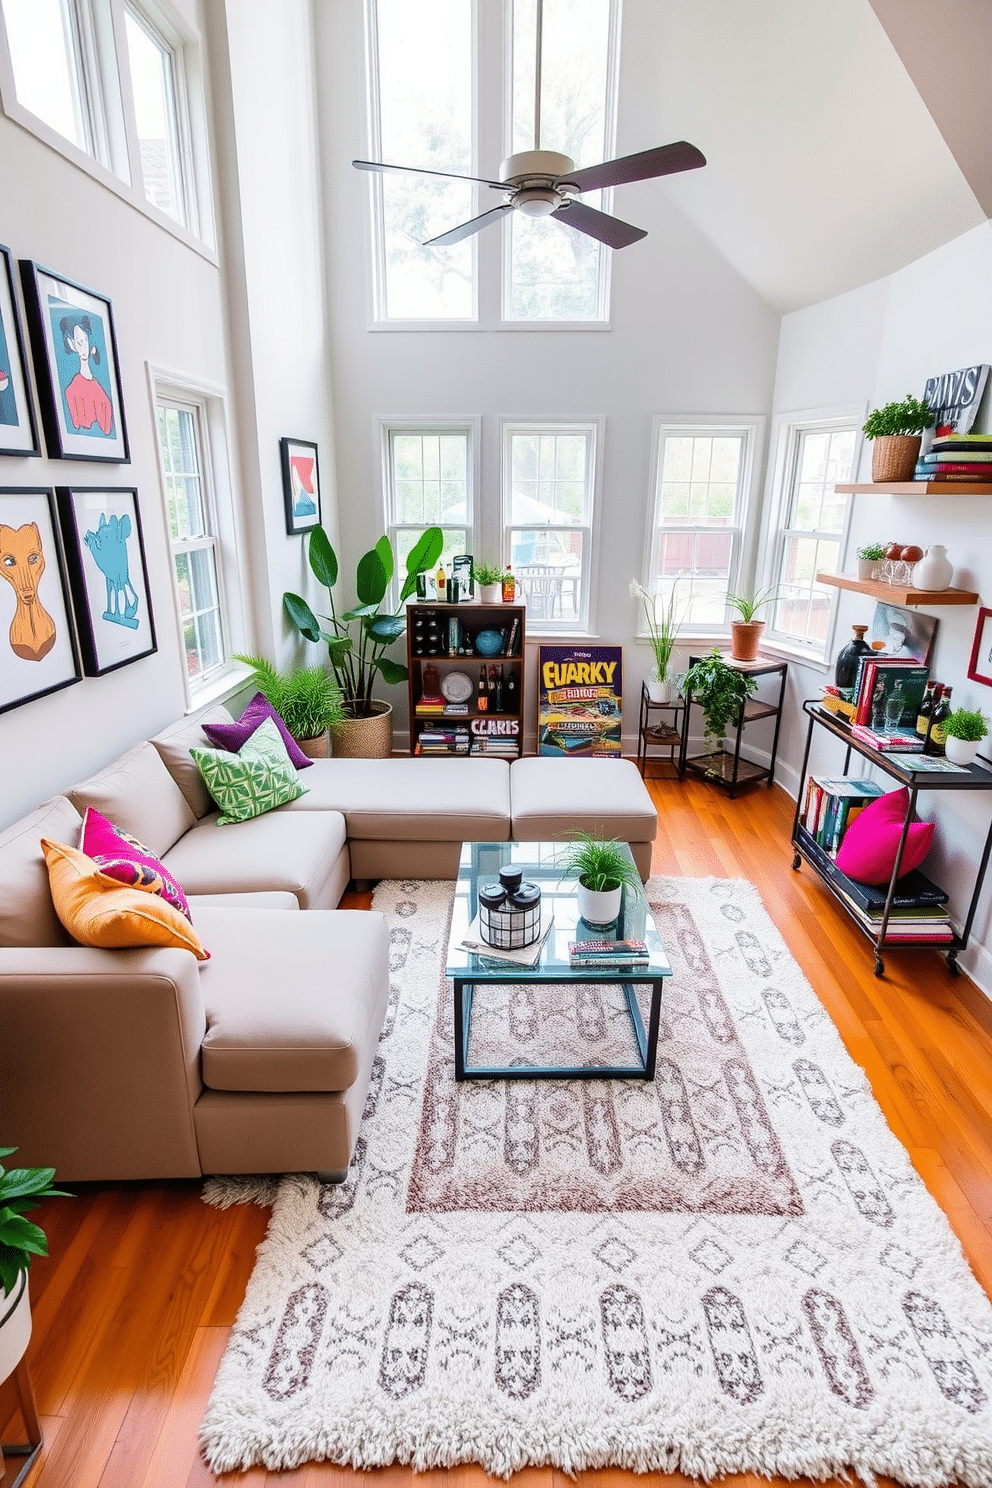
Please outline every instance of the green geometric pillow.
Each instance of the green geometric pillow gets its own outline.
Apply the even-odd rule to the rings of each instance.
[[[246,820],[259,816],[306,793],[308,788],[301,783],[274,722],[267,718],[252,734],[236,755],[224,750],[193,748],[190,752],[202,775],[212,798],[223,813],[217,821],[218,826]]]

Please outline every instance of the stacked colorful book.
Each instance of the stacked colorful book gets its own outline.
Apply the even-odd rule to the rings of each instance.
[[[416,714],[424,716],[442,714],[446,711],[446,700],[441,694],[423,694],[415,706]]]
[[[917,462],[914,479],[922,480],[987,483],[992,482],[992,435],[967,433],[963,434],[946,434],[937,437],[926,454]]]
[[[930,944],[946,944],[955,940],[955,931],[946,907],[948,894],[916,868],[898,879],[885,935],[885,944],[906,942]],[[852,879],[841,871],[832,857],[800,825],[797,829],[797,843],[810,860],[830,882],[854,918],[876,939],[880,929],[889,885],[866,885]]]
[[[419,755],[435,755],[468,754],[470,747],[470,736],[467,728],[454,726],[450,728],[425,728],[420,733],[415,752]]]
[[[516,737],[500,736],[473,737],[471,751],[471,755],[487,755],[493,757],[516,759],[519,754],[519,741]]]
[[[810,836],[831,858],[835,858],[843,835],[848,826],[871,800],[884,793],[884,788],[874,781],[860,777],[835,777],[811,776],[807,779],[806,791],[799,821]]]
[[[648,964],[650,959],[646,943],[642,940],[632,939],[619,940],[598,939],[569,942],[570,964],[575,967],[586,966],[599,966],[604,967]]]
[[[852,723],[852,734],[873,747],[883,750],[922,751],[925,740],[914,729],[929,673],[927,666],[912,659],[871,654],[861,658],[853,692],[855,707]]]

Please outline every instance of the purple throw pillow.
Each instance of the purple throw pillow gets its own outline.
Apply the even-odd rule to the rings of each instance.
[[[309,766],[314,762],[302,752],[279,714],[261,693],[256,693],[237,722],[228,724],[202,724],[203,732],[215,747],[237,753],[262,722],[270,718],[275,724],[281,736],[293,765],[299,770]]]

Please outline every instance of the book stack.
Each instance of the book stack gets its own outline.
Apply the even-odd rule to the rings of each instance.
[[[936,438],[927,453],[917,461],[914,478],[918,480],[936,480],[954,482],[992,482],[992,434],[946,434]]]
[[[416,714],[424,716],[443,714],[446,710],[446,701],[441,694],[423,694],[416,704],[415,709]]]
[[[884,943],[904,943],[945,944],[955,940],[955,932],[947,910],[947,893],[917,869],[898,878]],[[875,940],[879,932],[888,890],[888,885],[865,885],[844,874],[830,855],[800,825],[796,839],[810,860],[830,882],[853,916]]]
[[[915,724],[929,674],[929,668],[908,658],[888,657],[874,654],[861,659],[853,691],[855,707],[852,722],[852,734],[878,749],[923,752],[924,738],[916,733]]]
[[[470,736],[467,728],[454,726],[449,728],[425,728],[420,733],[415,752],[418,755],[431,755],[468,754],[470,747]]]
[[[519,742],[516,737],[502,736],[485,736],[472,738],[471,755],[486,755],[493,757],[516,759],[519,753]]]
[[[813,840],[831,859],[835,858],[845,830],[870,801],[884,793],[884,788],[876,782],[859,777],[836,777],[809,776],[800,819],[801,825]]]
[[[617,940],[600,939],[569,942],[570,964],[575,967],[592,966],[611,967],[634,965],[647,965],[650,960],[646,943],[637,939]]]

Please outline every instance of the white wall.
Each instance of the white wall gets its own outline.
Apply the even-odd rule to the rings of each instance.
[[[912,392],[919,397],[928,375],[992,360],[992,226],[985,224],[881,282],[784,318],[774,399],[776,418],[793,410],[862,402],[874,406]],[[985,604],[992,591],[989,497],[855,496],[844,572],[853,572],[856,548],[874,539],[919,544],[944,543],[955,569],[953,586],[978,592]],[[946,793],[919,797],[919,815],[939,823],[927,870],[951,892],[954,909],[960,914],[967,908],[973,876],[992,812],[992,795]],[[967,671],[977,617],[977,608],[933,607],[938,621],[930,674],[953,687],[955,703],[992,713],[992,690],[968,679]],[[795,786],[805,735],[800,699],[818,695],[824,673],[795,666],[790,677],[790,707],[781,742],[783,784]],[[982,893],[971,946],[961,961],[992,996],[992,957],[989,953],[991,886]],[[841,590],[833,655],[850,635],[850,624],[871,619],[873,600]],[[813,757],[814,769],[838,769],[843,760],[830,740],[819,739]],[[865,445],[859,480],[870,480],[871,446]],[[977,419],[980,429],[989,429],[988,394]]]

